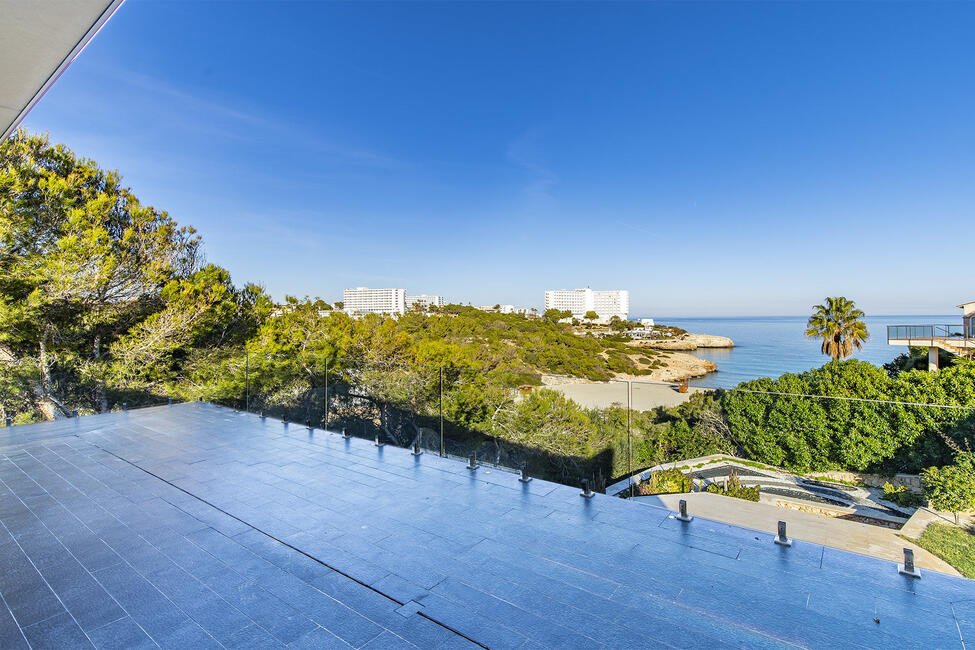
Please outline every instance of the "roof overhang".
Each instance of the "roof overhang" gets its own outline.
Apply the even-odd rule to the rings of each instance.
[[[122,3],[122,0],[4,0],[0,22],[0,120],[1,140],[7,138]]]

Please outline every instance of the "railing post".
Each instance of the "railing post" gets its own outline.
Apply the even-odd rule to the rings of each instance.
[[[632,402],[632,382],[627,379],[627,446],[628,476],[632,476],[632,447],[631,424]],[[630,495],[632,498],[634,488],[631,480],[630,483]]]
[[[442,365],[439,369],[439,413],[440,435],[440,457],[446,457],[444,434],[443,409],[443,369]]]
[[[776,544],[787,547],[792,546],[792,540],[787,535],[786,521],[778,521],[777,528],[777,533],[773,540]]]
[[[323,429],[327,430],[328,426],[329,403],[328,380],[328,360],[326,357],[325,361],[324,384],[324,400],[323,423]]]
[[[903,549],[904,557],[904,562],[898,565],[898,572],[899,574],[914,578],[920,578],[921,576],[920,570],[917,568],[914,562],[914,553],[912,549],[906,548]]]
[[[584,478],[581,482],[582,490],[580,493],[581,496],[587,498],[592,498],[595,493],[591,490],[589,478]]]
[[[249,352],[245,346],[245,412],[249,412]]]

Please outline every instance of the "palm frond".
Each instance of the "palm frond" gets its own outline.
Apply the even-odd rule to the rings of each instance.
[[[869,332],[863,320],[865,313],[856,307],[854,302],[842,296],[826,298],[823,304],[813,306],[813,312],[807,321],[806,336],[812,338],[822,338],[821,352],[836,359],[848,358],[855,350],[861,350],[864,342],[869,339]]]

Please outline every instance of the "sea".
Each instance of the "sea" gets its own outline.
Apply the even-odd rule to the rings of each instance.
[[[764,377],[776,377],[788,372],[800,372],[821,366],[830,360],[820,350],[821,342],[804,337],[807,316],[772,316],[768,317],[694,318],[655,318],[655,324],[679,327],[693,333],[726,336],[736,343],[733,349],[699,349],[690,354],[717,363],[718,371],[689,381],[693,385],[718,388],[731,388],[743,381]],[[871,336],[862,349],[852,356],[881,366],[906,351],[907,347],[887,345],[886,331],[887,325],[960,323],[960,316],[956,313],[952,315],[868,316],[864,319]]]

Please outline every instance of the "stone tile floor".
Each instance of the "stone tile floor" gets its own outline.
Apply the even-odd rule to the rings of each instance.
[[[665,510],[601,495],[584,500],[577,489],[537,480],[522,485],[515,475],[483,467],[472,472],[461,462],[351,439],[199,402],[0,429],[0,648],[158,647],[434,648],[743,647],[962,647],[975,641],[975,582],[927,570],[919,581],[898,575],[893,563],[799,541],[790,549],[771,544],[770,534],[699,519],[684,525]]]

